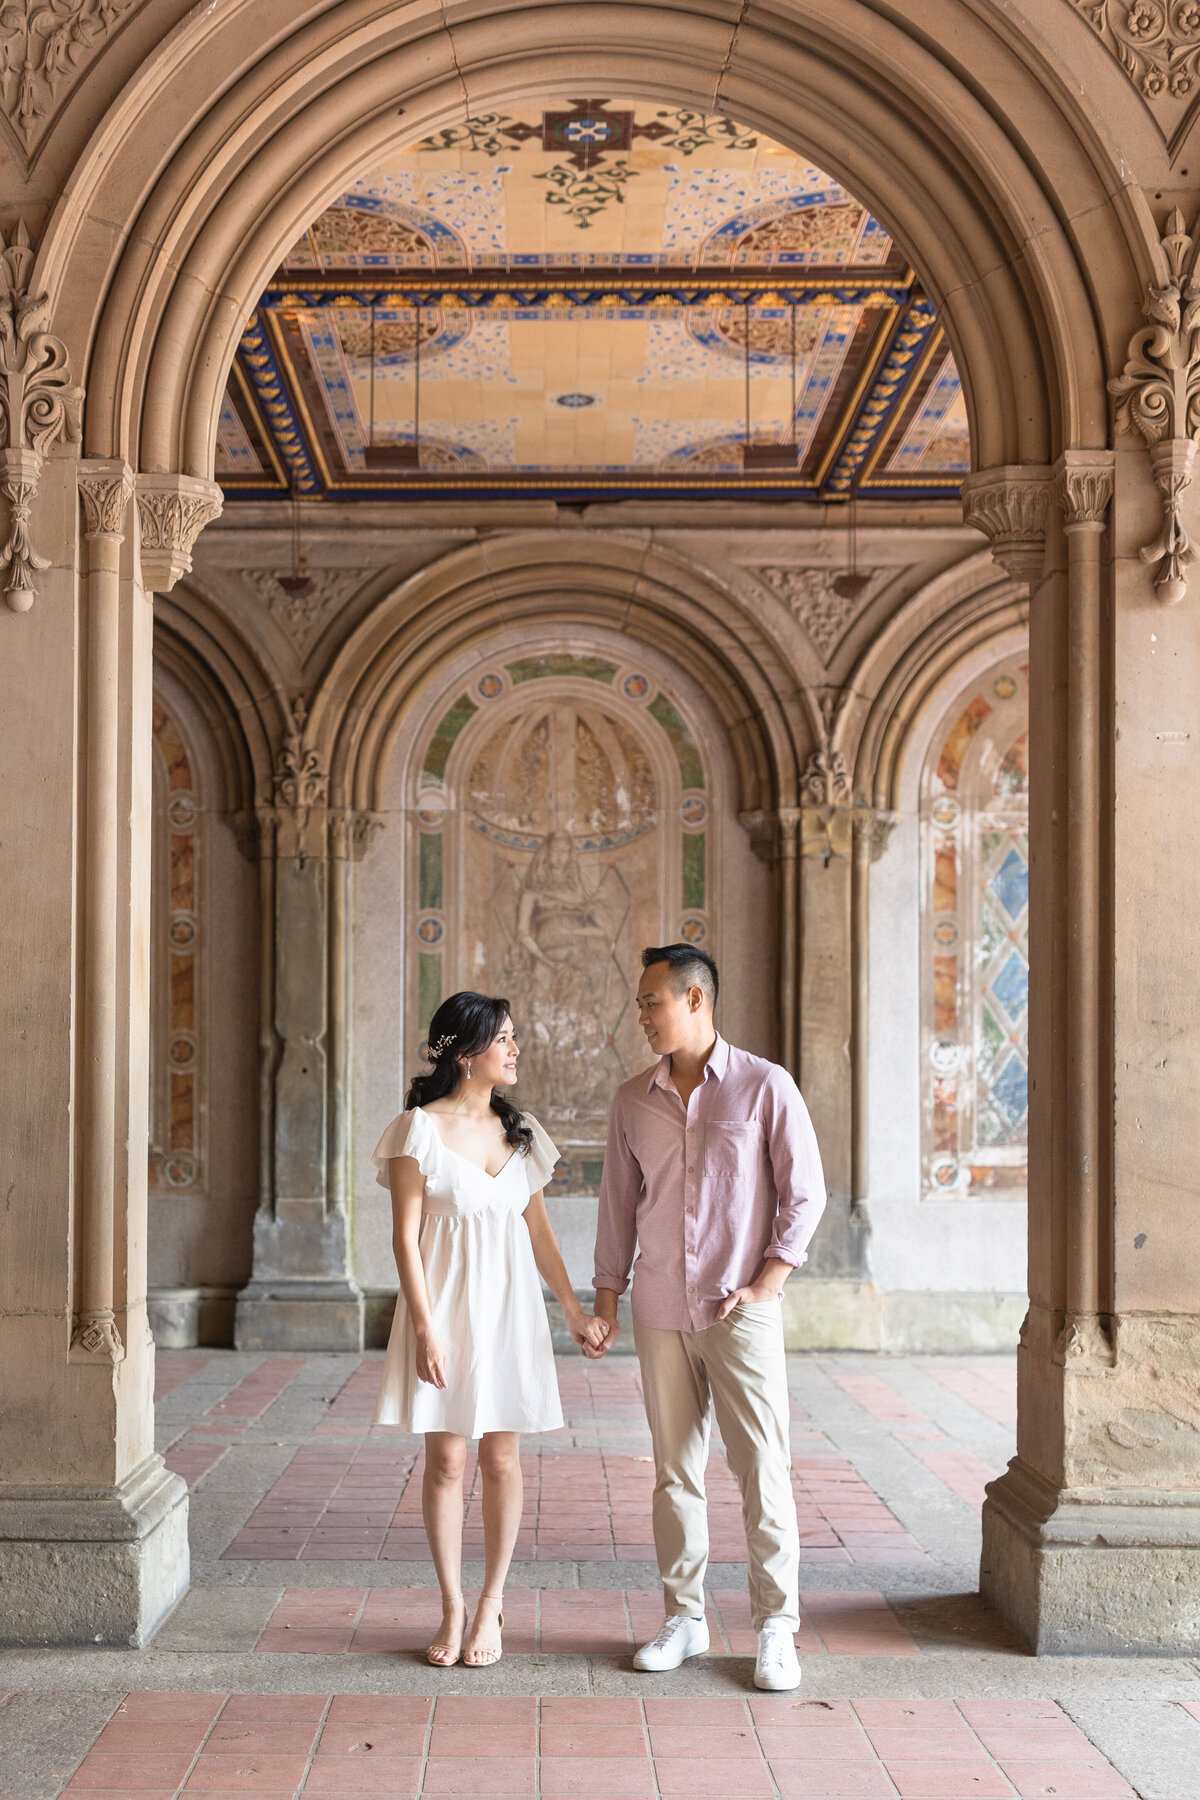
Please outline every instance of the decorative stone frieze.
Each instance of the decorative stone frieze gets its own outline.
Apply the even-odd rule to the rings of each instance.
[[[1014,579],[1032,587],[1041,575],[1044,566],[1046,526],[1051,477],[1050,470],[1040,465],[1018,464],[982,470],[967,477],[962,484],[963,521],[979,530],[988,540],[993,556]]]
[[[1158,535],[1141,549],[1141,559],[1158,567],[1154,583],[1159,599],[1172,604],[1185,597],[1187,586],[1185,570],[1200,554],[1180,518],[1180,497],[1193,479],[1197,440],[1200,436],[1200,278],[1195,241],[1187,231],[1181,211],[1173,209],[1160,241],[1170,278],[1161,286],[1150,285],[1144,315],[1150,322],[1132,335],[1124,371],[1107,384],[1115,399],[1116,428],[1140,435],[1149,449],[1154,478],[1163,495],[1163,524]]]
[[[148,590],[165,594],[191,569],[191,552],[202,529],[221,514],[223,503],[222,491],[215,483],[185,475],[139,475],[136,485],[143,583]]]
[[[10,0],[0,11],[0,109],[30,161],[50,132],[61,109],[80,78],[126,15],[133,10],[137,0]]]
[[[786,605],[808,635],[823,663],[827,664],[837,644],[877,591],[886,571],[875,568],[859,570],[851,583],[845,571],[830,567],[798,568],[794,566],[757,565],[753,571]],[[839,582],[845,583],[848,591],[839,591]]]
[[[31,609],[35,596],[35,576],[50,565],[32,546],[29,524],[45,455],[55,443],[80,441],[83,390],[71,382],[66,345],[46,329],[50,305],[46,296],[29,293],[34,254],[24,223],[19,221],[8,241],[0,232],[0,492],[6,503],[7,520],[0,546],[0,570],[6,571],[5,593],[8,606],[19,613]]]
[[[1114,454],[1110,451],[1071,450],[1064,452],[1055,467],[1054,498],[1064,516],[1064,528],[1067,532],[1104,529],[1114,486]]]

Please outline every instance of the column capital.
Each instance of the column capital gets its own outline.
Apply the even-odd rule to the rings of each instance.
[[[126,509],[133,492],[133,471],[122,458],[82,460],[78,466],[77,479],[84,510],[86,536],[90,539],[104,537],[120,542],[124,538]]]
[[[973,473],[964,480],[961,488],[964,522],[978,529],[988,540],[993,556],[1014,579],[1032,588],[1042,574],[1044,564],[1046,528],[1052,473],[1046,465],[1019,464],[998,466]]]
[[[137,474],[135,481],[144,586],[153,591],[166,594],[191,567],[191,552],[202,529],[218,517],[223,509],[223,495],[217,483],[182,474]]]
[[[1110,450],[1073,449],[1065,451],[1054,466],[1054,499],[1064,516],[1064,530],[1069,533],[1082,530],[1103,531],[1114,488],[1115,454]]]

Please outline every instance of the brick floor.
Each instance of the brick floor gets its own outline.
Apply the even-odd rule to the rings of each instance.
[[[635,1359],[559,1359],[566,1430],[525,1441],[527,1503],[515,1574],[506,1594],[505,1660],[496,1671],[430,1670],[422,1656],[440,1618],[420,1516],[421,1441],[371,1427],[380,1355],[310,1358],[199,1350],[158,1356],[161,1444],[192,1488],[193,1588],[146,1651],[0,1651],[0,1800],[301,1800],[299,1796],[572,1800],[1110,1800],[1138,1795],[1194,1800],[1200,1795],[1200,1666],[1135,1660],[1094,1665],[1028,1658],[975,1597],[981,1488],[1011,1455],[1012,1360],[835,1356],[792,1359],[794,1476],[805,1563],[799,1694],[756,1695],[739,1496],[715,1433],[709,1475],[713,1559],[709,1572],[710,1653],[669,1676],[637,1676],[629,1654],[662,1617],[650,1529],[652,1467]],[[482,1544],[474,1470],[464,1528],[473,1598]],[[1154,1730],[1123,1728],[1136,1693],[1160,1708]],[[1158,1778],[1166,1739],[1174,1759],[1168,1784]],[[307,1684],[320,1693],[262,1692]]]
[[[418,1441],[381,1428],[357,1442],[320,1440],[302,1447],[222,1554],[231,1560],[428,1560],[428,1548],[421,1520],[422,1453]],[[516,1550],[516,1561],[654,1561],[649,1508],[654,1476],[649,1457],[601,1451],[559,1451],[532,1448],[522,1458],[526,1495],[525,1515]],[[925,1561],[924,1551],[846,1459],[831,1450],[809,1448],[794,1458],[793,1474],[803,1562],[872,1564]],[[745,1555],[740,1494],[722,1455],[712,1456],[708,1474],[710,1549],[713,1561],[743,1561]],[[463,1544],[467,1556],[482,1554],[480,1489],[470,1466]],[[200,1457],[189,1439],[176,1454]]]
[[[442,1615],[437,1588],[300,1588],[285,1589],[258,1641],[259,1652],[349,1654],[420,1652],[429,1644]],[[511,1653],[628,1657],[637,1644],[654,1635],[663,1619],[658,1590],[554,1589],[510,1589],[505,1600],[505,1648]],[[879,1592],[832,1593],[802,1592],[802,1626],[796,1642],[801,1654],[916,1656],[919,1648]],[[753,1656],[756,1644],[747,1594],[740,1589],[710,1589],[709,1616],[712,1655]]]
[[[954,1800],[1051,1796],[1058,1800],[1136,1800],[1135,1792],[1053,1702],[1007,1700],[1002,1718],[989,1702],[809,1700],[792,1695],[716,1699],[652,1699],[294,1695],[169,1695],[133,1692],[119,1706],[62,1790],[74,1800],[239,1795],[268,1800],[377,1794],[396,1800],[423,1800],[432,1796],[526,1796],[533,1800],[772,1800],[792,1796],[830,1800]]]

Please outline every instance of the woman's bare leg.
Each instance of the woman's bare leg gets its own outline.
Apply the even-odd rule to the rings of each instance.
[[[443,1620],[428,1653],[429,1662],[447,1667],[458,1661],[466,1622],[466,1607],[462,1592],[463,1481],[466,1458],[466,1438],[446,1431],[425,1433],[425,1467],[422,1490],[423,1518],[442,1598]]]
[[[501,1653],[500,1617],[504,1588],[523,1513],[523,1487],[519,1455],[520,1435],[514,1432],[485,1433],[479,1441],[479,1463],[482,1481],[485,1552],[485,1583],[462,1657],[468,1666],[484,1666],[499,1660]]]

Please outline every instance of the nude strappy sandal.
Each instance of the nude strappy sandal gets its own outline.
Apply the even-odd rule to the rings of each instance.
[[[486,1668],[495,1666],[503,1657],[502,1646],[493,1652],[489,1649],[463,1653],[463,1666],[470,1668]],[[500,1604],[496,1622],[498,1632],[502,1632],[504,1624],[504,1616],[502,1606],[503,1596],[480,1595],[480,1599],[499,1600]],[[486,1659],[477,1661],[467,1660],[472,1655]]]

